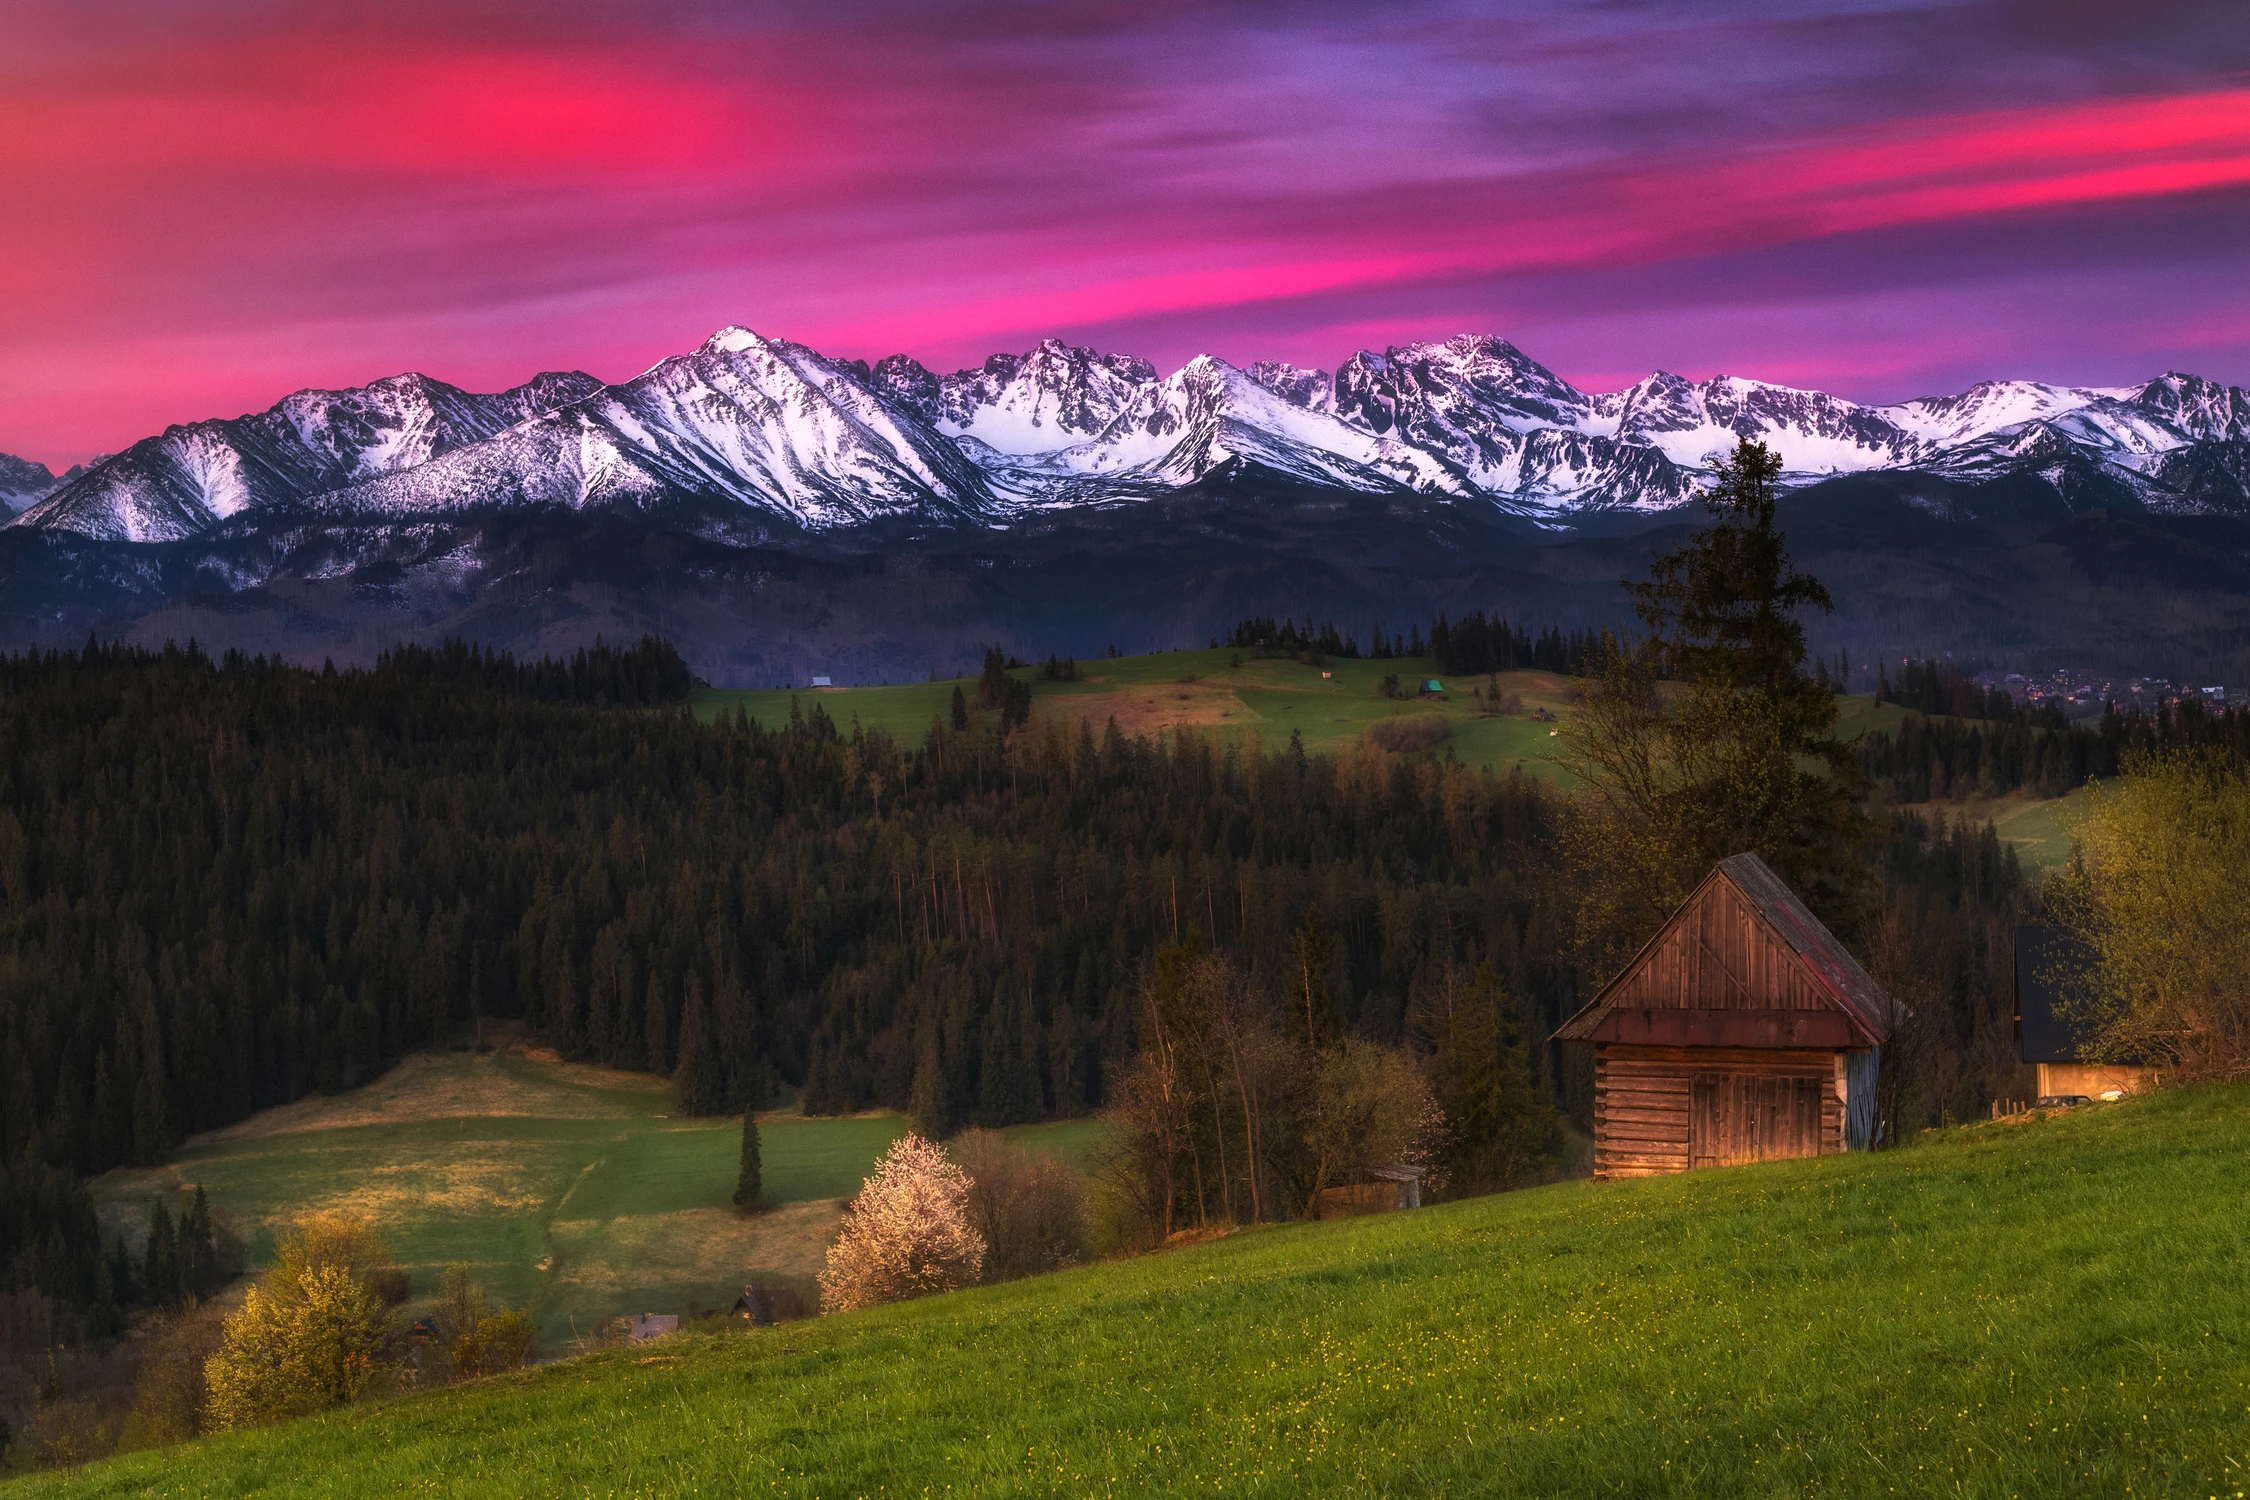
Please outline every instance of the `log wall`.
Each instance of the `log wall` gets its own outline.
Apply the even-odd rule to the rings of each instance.
[[[1595,1049],[1595,1176],[1599,1180],[1652,1175],[1744,1161],[1841,1152],[1844,1148],[1843,1052],[1839,1050],[1640,1046],[1604,1042]]]

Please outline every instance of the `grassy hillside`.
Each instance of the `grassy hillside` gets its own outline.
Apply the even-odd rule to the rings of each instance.
[[[466,1494],[1374,1494],[2237,1495],[2250,1462],[2250,1209],[2239,1166],[2250,1145],[2250,1088],[2192,1090],[2058,1118],[1945,1132],[1910,1150],[1602,1186],[1575,1183],[1399,1215],[1242,1234],[1197,1248],[863,1314],[612,1352],[471,1387],[25,1482],[23,1495]]]
[[[823,1120],[771,1114],[760,1121],[767,1212],[746,1220],[728,1206],[739,1162],[739,1121],[671,1118],[668,1089],[654,1077],[567,1064],[513,1047],[496,1052],[418,1055],[368,1087],[277,1109],[188,1143],[164,1169],[112,1172],[94,1184],[109,1230],[144,1231],[151,1197],[204,1187],[218,1210],[241,1226],[256,1263],[266,1259],[276,1231],[306,1210],[349,1209],[375,1221],[420,1295],[434,1294],[443,1265],[465,1261],[492,1295],[533,1309],[542,1343],[553,1349],[625,1312],[721,1309],[752,1277],[810,1290],[846,1198],[905,1124],[894,1114]],[[1092,1121],[1026,1127],[1015,1134],[1067,1156],[1089,1150]]]
[[[1112,717],[1126,735],[1159,733],[1190,725],[1226,742],[1258,734],[1269,749],[1279,749],[1295,731],[1308,750],[1330,750],[1355,741],[1377,720],[1434,713],[1447,719],[1451,733],[1446,742],[1460,760],[1501,769],[1520,764],[1532,775],[1554,776],[1552,724],[1528,717],[1535,708],[1559,713],[1567,707],[1568,679],[1547,672],[1500,673],[1499,688],[1522,698],[1521,715],[1486,717],[1470,691],[1490,679],[1441,679],[1445,692],[1404,702],[1379,696],[1382,678],[1395,674],[1408,689],[1437,673],[1429,659],[1329,660],[1319,667],[1222,648],[1080,662],[1079,682],[1045,682],[1029,667],[1013,674],[1033,683],[1035,712],[1088,722],[1098,736]],[[974,678],[893,686],[818,690],[702,691],[695,694],[695,710],[705,718],[740,707],[765,723],[786,721],[793,697],[808,707],[815,701],[848,730],[852,718],[917,745],[933,721],[945,719],[956,685],[974,697]]]

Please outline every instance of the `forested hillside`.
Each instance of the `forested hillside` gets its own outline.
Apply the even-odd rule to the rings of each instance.
[[[1582,1112],[1582,1084],[1542,1039],[1594,979],[1573,969],[1551,791],[1522,778],[1361,744],[1334,756],[1219,749],[1189,731],[1151,742],[978,711],[909,745],[807,709],[781,724],[697,723],[679,707],[690,677],[670,647],[647,643],[534,666],[463,647],[397,652],[370,671],[309,671],[264,660],[92,647],[0,662],[0,1251],[20,1280],[81,1306],[118,1294],[126,1266],[103,1255],[76,1176],[159,1159],[182,1138],[306,1094],[350,1086],[489,1017],[521,1017],[572,1057],[671,1075],[688,1111],[731,1111],[799,1086],[808,1112],[909,1107],[933,1129],[1089,1112],[1141,1046],[1140,978],[1158,947],[1191,938],[1227,959],[1257,1005],[1313,1004],[1340,1034],[1421,1047],[1411,1017],[1488,965],[1508,1018],[1493,1044],[1524,1048],[1535,1095]],[[1862,943],[1929,1017],[1926,1057],[1894,1090],[1902,1121],[1980,1110],[2008,1081],[2006,931],[2029,897],[2011,855],[1986,834],[1903,816],[1884,830],[1885,897]]]

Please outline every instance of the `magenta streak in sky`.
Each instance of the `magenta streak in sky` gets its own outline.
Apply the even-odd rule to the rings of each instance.
[[[619,379],[733,321],[849,356],[905,350],[945,368],[1055,332],[1176,363],[1199,351],[1332,364],[1353,347],[1461,331],[1496,332],[1596,387],[1663,365],[1696,375],[1720,368],[1888,400],[1995,376],[2125,381],[2174,363],[2250,381],[2250,87],[2194,59],[2115,91],[2058,96],[2039,57],[1999,54],[1951,85],[1906,11],[1862,40],[1864,78],[1778,21],[1719,34],[1617,32],[1606,10],[1550,46],[1448,9],[1449,25],[1288,30],[1094,6],[1073,26],[968,6],[944,27],[834,25],[754,32],[519,18],[456,35],[418,10],[358,31],[178,29],[135,49],[56,28],[0,86],[0,449],[63,464],[177,421],[262,407],[300,384],[351,384],[410,367],[485,389],[564,365]],[[1750,59],[1768,91],[1749,109],[1695,70],[1704,55]],[[2136,214],[2200,227],[2138,235]]]

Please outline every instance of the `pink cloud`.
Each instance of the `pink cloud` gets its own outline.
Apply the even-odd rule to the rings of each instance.
[[[747,26],[733,12],[648,0],[646,18],[558,1],[512,12],[413,6],[350,33],[279,20],[238,35],[179,28],[114,45],[88,29],[0,59],[0,449],[58,460],[116,446],[166,423],[262,404],[300,383],[348,383],[406,366],[493,387],[560,363],[619,379],[731,320],[848,353],[964,362],[1045,333],[1128,338],[1159,359],[1227,344],[1245,357],[1465,329],[1611,327],[1658,343],[1696,316],[1556,303],[1637,268],[1690,278],[1712,304],[1740,302],[1756,344],[1728,343],[1739,372],[1821,383],[1914,368],[1917,348],[2047,348],[2006,299],[1965,290],[2019,278],[2009,237],[2036,225],[2041,249],[2085,245],[2084,283],[2122,289],[2162,277],[2115,262],[2111,226],[2135,206],[2223,198],[2250,188],[2250,87],[2210,71],[2134,74],[2132,95],[2056,93],[2053,70],[1986,56],[1947,91],[1901,70],[1944,66],[1915,49],[1842,79],[1833,29],[1814,28],[1798,53],[1773,25],[1702,37],[1682,63],[1676,19],[1658,26],[1600,9],[1575,33],[1492,46],[1483,14],[1321,28],[1318,21],[1187,8],[1088,7],[1038,26],[1016,13],[884,12]],[[1952,245],[1879,271],[1960,293],[1849,357],[1793,321],[1754,265],[1785,250],[1815,265],[1826,245]],[[2234,327],[2250,225],[2238,208],[2209,276],[2214,326]],[[2174,346],[2156,325],[2103,322],[2113,364]],[[2206,343],[2220,369],[2250,379],[2250,339]],[[1759,107],[1695,68],[1744,63]],[[1832,291],[1856,293],[1866,261],[1835,249]]]

